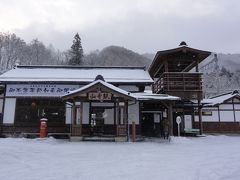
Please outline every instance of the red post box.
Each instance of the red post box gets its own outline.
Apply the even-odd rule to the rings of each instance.
[[[47,119],[46,118],[42,118],[41,120],[40,118],[40,138],[45,138],[47,135]]]

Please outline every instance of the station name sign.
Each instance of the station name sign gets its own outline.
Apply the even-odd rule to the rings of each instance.
[[[111,93],[101,92],[89,92],[88,95],[88,99],[91,100],[105,101],[113,99],[112,98],[112,94]]]
[[[61,96],[65,94],[69,91],[75,90],[76,89],[80,87],[77,85],[64,85],[46,84],[14,84],[12,85],[7,85],[6,90],[6,96],[9,97],[19,97],[28,96],[26,97],[32,96],[36,97],[41,96],[41,97],[45,96],[49,97],[57,97]]]

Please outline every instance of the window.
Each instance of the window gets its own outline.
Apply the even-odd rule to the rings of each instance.
[[[22,98],[18,98],[16,104],[15,123],[24,123],[35,124],[39,124],[39,122],[42,117],[46,117],[48,119],[48,123],[65,123],[65,105],[61,100],[57,99],[40,99],[26,98],[28,99]]]
[[[212,111],[210,110],[202,110],[202,116],[212,116]],[[199,115],[198,111],[195,111],[195,115],[198,116]]]

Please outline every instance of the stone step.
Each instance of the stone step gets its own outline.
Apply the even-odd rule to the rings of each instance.
[[[89,137],[83,137],[83,141],[99,141],[110,142],[114,142],[115,141],[115,137],[106,137],[96,136],[93,136]]]

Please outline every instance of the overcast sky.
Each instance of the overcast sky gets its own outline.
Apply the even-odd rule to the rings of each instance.
[[[0,31],[6,31],[13,32],[29,43],[33,38],[37,38],[47,45],[51,43],[56,48],[63,50],[68,49],[71,45],[74,34],[78,32],[82,40],[82,45],[86,53],[96,49],[100,50],[105,47],[111,45],[116,45],[125,47],[139,53],[154,53],[159,50],[163,50],[177,47],[181,40],[186,41],[189,46],[200,49],[226,53],[240,53],[240,0],[0,0]]]

